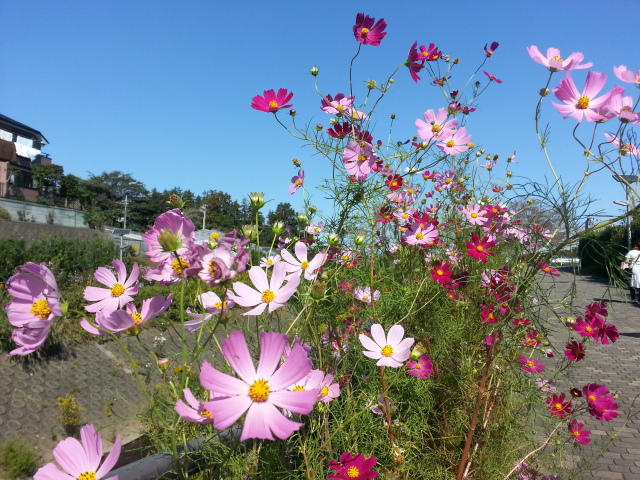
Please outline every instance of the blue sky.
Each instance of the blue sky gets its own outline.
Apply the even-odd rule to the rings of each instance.
[[[387,34],[380,47],[365,46],[354,67],[354,94],[362,93],[365,79],[383,80],[405,59],[412,42],[436,43],[445,54],[463,59],[451,82],[460,87],[484,57],[483,45],[497,40],[501,45],[484,68],[505,82],[491,87],[481,98],[478,111],[469,117],[467,127],[475,142],[504,159],[516,149],[518,153],[514,174],[542,181],[549,170],[536,142],[533,118],[538,91],[547,80],[547,71],[528,57],[526,46],[557,47],[566,55],[581,50],[595,70],[608,73],[607,89],[618,83],[611,70],[622,63],[635,71],[640,69],[640,53],[631,31],[627,19],[640,17],[640,3],[635,0],[608,1],[606,12],[601,1],[477,1],[439,2],[389,1],[313,2],[128,1],[4,0],[0,3],[0,113],[40,130],[51,143],[44,150],[69,173],[85,178],[89,172],[120,170],[143,182],[149,188],[167,189],[178,186],[198,194],[210,189],[227,191],[238,201],[250,191],[264,191],[269,198],[302,206],[302,196],[289,196],[287,188],[296,170],[289,161],[295,156],[303,162],[310,187],[330,172],[329,166],[287,135],[269,114],[250,109],[251,98],[267,89],[283,87],[293,91],[298,123],[328,123],[328,116],[320,110],[309,69],[316,64],[321,70],[318,80],[323,93],[348,92],[348,63],[358,47],[351,30],[358,11],[388,21]],[[387,114],[395,113],[394,139],[407,139],[415,134],[414,122],[426,109],[446,106],[438,90],[427,82],[414,83],[403,68],[382,106],[374,138],[388,138]],[[550,151],[557,170],[567,181],[578,180],[587,166],[579,147],[570,137],[575,120],[563,120],[548,101],[543,114],[552,127]],[[607,174],[600,174],[587,188],[607,214],[620,211],[612,202],[624,198],[623,189]],[[587,71],[573,72],[580,89]],[[638,90],[627,83],[627,94],[637,96]],[[562,77],[558,73],[552,82],[553,88]],[[580,126],[587,136],[591,124]],[[321,197],[311,200],[323,207]]]

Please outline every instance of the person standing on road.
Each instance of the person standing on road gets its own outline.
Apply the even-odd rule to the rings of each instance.
[[[630,269],[632,275],[630,282],[630,299],[631,303],[638,303],[640,299],[640,240],[637,240],[634,248],[627,253],[625,257],[625,269]]]

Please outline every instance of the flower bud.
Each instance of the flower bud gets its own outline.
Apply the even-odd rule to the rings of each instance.
[[[310,295],[313,299],[319,300],[323,298],[325,296],[327,288],[326,284],[321,282],[314,282],[314,283],[311,288]]]
[[[315,66],[311,68],[310,73],[311,75],[316,76],[319,74],[319,68],[316,66]]]
[[[531,199],[527,199],[527,204],[529,205],[531,205],[535,202]]]
[[[397,117],[396,116],[395,114],[391,114],[390,118],[393,120]]]
[[[317,124],[316,126],[316,130],[318,131],[322,131],[324,127],[323,126],[322,124]]]
[[[296,167],[300,167],[301,165],[300,161],[296,158],[294,158],[296,157],[292,158],[292,162]]]
[[[547,88],[542,88],[544,89],[540,89],[539,94],[543,97],[547,96],[550,92],[551,91]]]
[[[410,354],[410,359],[413,361],[418,361],[422,355],[426,353],[426,350],[422,343],[418,342],[413,348]]]
[[[457,65],[460,61],[460,59],[456,57],[455,59],[454,57],[453,64]]]
[[[168,203],[169,203],[175,207],[181,209],[185,206],[184,202],[179,195],[173,194],[171,195],[170,195]]]
[[[513,174],[514,173],[510,170],[506,172],[506,174],[507,178],[511,178]]]
[[[396,81],[392,78],[390,79],[389,80],[390,85],[391,84],[395,82]]]
[[[355,245],[359,245],[358,246],[363,244],[366,238],[366,236],[365,232],[361,232],[355,237],[354,241]]]
[[[336,246],[340,243],[340,238],[338,234],[334,232],[329,234],[327,240],[327,244],[330,246]]]
[[[472,148],[476,148],[474,147],[476,146],[474,142],[470,142],[466,144],[468,145],[467,146],[472,149]]]
[[[284,222],[280,221],[275,221],[273,225],[272,226],[272,232],[276,235],[280,235],[284,230],[284,226],[285,228]]]
[[[339,123],[339,120],[336,118],[334,117],[330,119],[330,123],[331,125],[335,125]]]
[[[256,192],[252,192],[249,194],[250,206],[256,210],[260,210],[266,203],[264,199],[264,193]]]
[[[219,234],[216,232],[212,232],[209,237],[209,241],[208,245],[210,249],[214,249],[217,247],[219,239]]]
[[[172,252],[176,251],[183,246],[181,238],[172,231],[168,229],[164,229],[163,231],[158,234],[157,240],[163,249],[164,252]]]
[[[242,228],[242,235],[246,237],[253,241],[257,240],[258,236],[258,230],[256,226],[254,225],[244,225]]]
[[[308,210],[311,214],[315,214],[317,211],[317,207],[314,205],[310,205],[308,206]]]
[[[160,369],[164,371],[165,370],[169,367],[169,359],[167,358],[162,358],[157,361],[157,365]]]
[[[298,213],[297,218],[299,223],[303,224],[307,224],[308,222],[308,215],[304,213]]]
[[[295,109],[291,109],[289,112],[289,113],[291,117],[295,117],[297,115],[297,111]]]
[[[367,83],[367,88],[370,90],[372,90],[376,88],[377,84],[375,80],[368,80]]]

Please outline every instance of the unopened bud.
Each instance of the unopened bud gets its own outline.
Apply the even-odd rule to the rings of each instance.
[[[300,167],[301,165],[300,161],[296,158],[294,158],[296,157],[292,158],[292,162],[296,167]]]
[[[181,209],[185,206],[184,202],[179,195],[173,194],[169,197],[169,203],[175,207]]]
[[[335,125],[339,123],[339,120],[337,118],[333,117],[334,118],[331,118],[329,122],[330,122],[331,125]]]
[[[170,363],[168,358],[162,358],[157,361],[157,365],[160,369],[164,371],[165,370],[169,367],[169,363]]]
[[[310,73],[311,75],[316,76],[319,74],[319,68],[316,66],[315,66],[311,68]]]
[[[308,211],[312,214],[316,213],[317,211],[317,207],[314,205],[309,205],[308,207]]]
[[[219,234],[216,232],[212,232],[209,237],[209,243],[208,245],[210,249],[214,249],[217,247],[219,239]]]
[[[390,79],[389,80],[390,85],[391,84],[395,82],[396,81],[392,78]]]
[[[172,252],[176,251],[183,246],[182,239],[169,229],[165,229],[160,232],[157,238],[158,243],[160,244],[164,252]]]
[[[299,223],[303,224],[307,224],[309,219],[308,220],[308,215],[304,213],[298,213],[297,218]]]
[[[507,178],[511,178],[513,174],[514,173],[510,170],[506,172],[506,174]]]
[[[322,124],[317,124],[316,126],[316,130],[318,131],[322,131],[324,127],[323,126]]]
[[[367,88],[370,90],[372,90],[376,88],[377,84],[375,80],[368,80],[367,83]]]
[[[460,59],[456,57],[455,59],[454,57],[453,63],[457,65],[460,61]]]
[[[361,245],[364,243],[366,236],[365,232],[361,232],[355,237],[354,241],[355,245]]]
[[[295,117],[297,115],[297,111],[295,109],[291,109],[289,112],[289,113],[291,117]]]
[[[260,210],[266,203],[264,199],[264,193],[257,192],[253,192],[249,194],[249,198],[251,207],[257,210]]]
[[[547,88],[542,88],[544,89],[540,89],[539,94],[543,97],[547,96],[550,92],[551,91]]]
[[[327,240],[327,244],[330,246],[336,246],[340,243],[340,238],[338,234],[334,232],[329,234]]]
[[[246,237],[253,241],[257,240],[258,236],[258,230],[256,226],[254,225],[244,225],[242,228],[242,235]]]
[[[280,221],[275,221],[273,225],[272,226],[272,232],[276,235],[280,235],[284,230],[284,226],[285,228],[284,222]]]
[[[396,116],[395,114],[391,114],[390,118],[393,120],[397,117]]]
[[[410,354],[410,359],[413,361],[418,361],[422,355],[426,353],[426,349],[422,343],[418,342],[413,348]]]
[[[469,142],[468,141],[467,146],[472,149],[473,148],[475,148],[476,144],[473,142]]]
[[[327,288],[326,284],[321,282],[317,282],[312,285],[310,293],[311,297],[317,300],[323,299],[326,293],[327,289]]]

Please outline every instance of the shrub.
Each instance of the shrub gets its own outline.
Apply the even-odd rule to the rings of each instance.
[[[4,208],[0,206],[0,219],[7,220],[11,220],[11,216],[9,212]]]
[[[3,469],[7,479],[11,479],[26,478],[31,476],[36,472],[38,455],[36,451],[21,440],[10,439],[0,445],[0,468]]]

